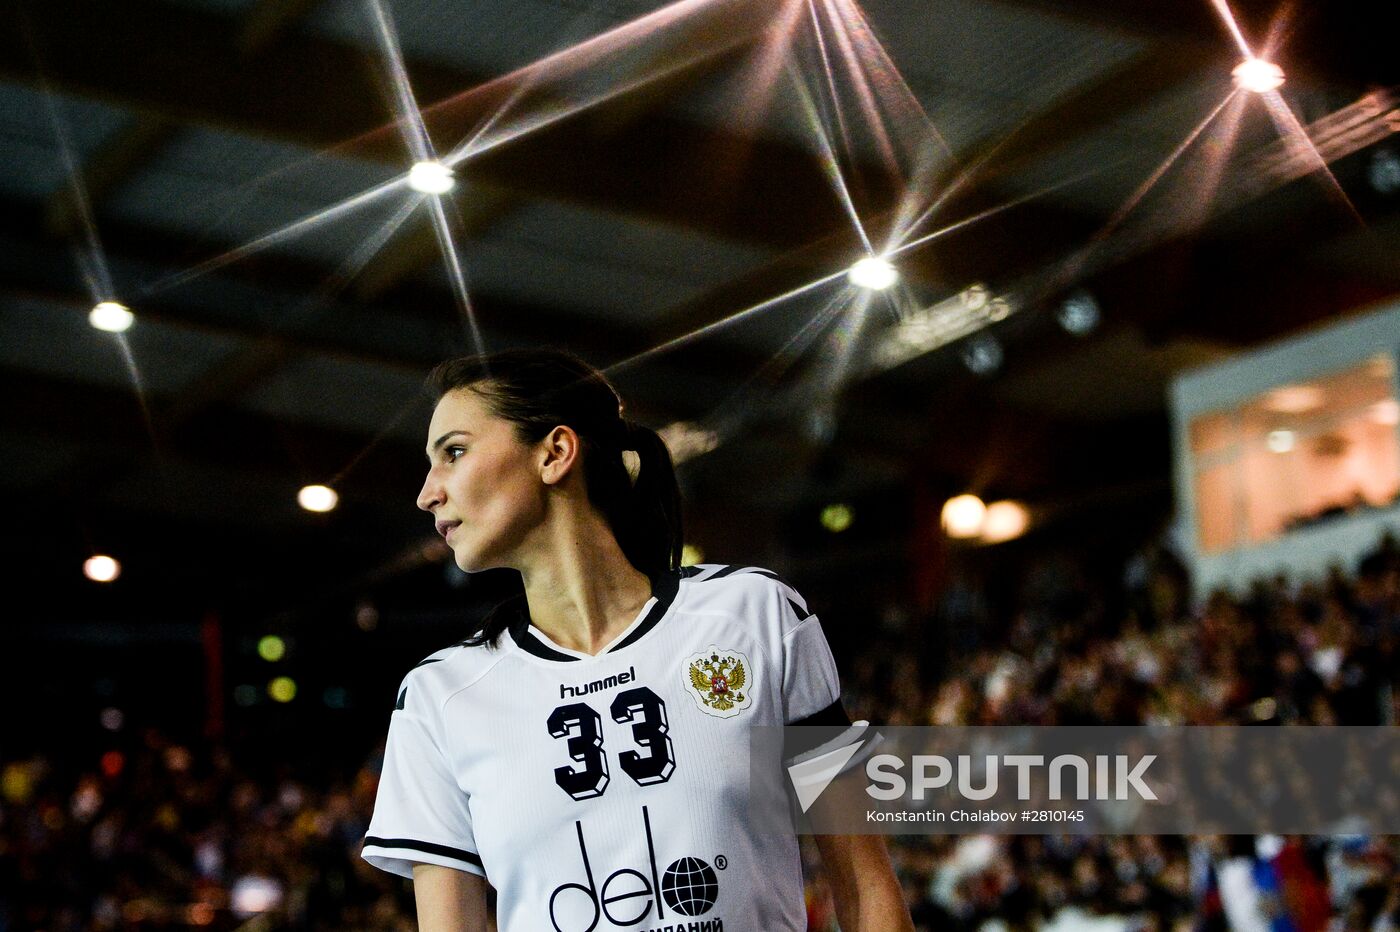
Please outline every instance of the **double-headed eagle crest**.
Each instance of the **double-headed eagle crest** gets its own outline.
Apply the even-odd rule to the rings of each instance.
[[[744,688],[747,680],[743,659],[733,654],[712,653],[692,660],[688,668],[690,684],[698,694],[698,698],[705,707],[724,714],[747,704]]]

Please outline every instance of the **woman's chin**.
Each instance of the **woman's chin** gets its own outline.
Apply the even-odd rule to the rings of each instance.
[[[494,559],[489,555],[470,551],[465,548],[453,548],[453,559],[458,568],[466,573],[474,573],[506,567],[510,565],[504,560]]]

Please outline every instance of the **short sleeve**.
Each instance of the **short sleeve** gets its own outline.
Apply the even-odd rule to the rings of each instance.
[[[373,816],[365,840],[361,856],[373,866],[410,879],[415,863],[442,865],[486,876],[474,839],[467,797],[454,778],[421,699],[409,689],[409,701],[393,712]]]
[[[792,615],[788,620],[793,626],[784,632],[782,640],[784,724],[822,725],[848,724],[849,720],[841,708],[839,679],[835,662],[817,617],[807,611],[804,604],[786,595],[784,610]]]
[[[824,769],[833,760],[838,771],[847,768],[872,737],[866,721],[852,723],[843,705],[836,664],[817,617],[808,610],[805,603],[795,591],[781,584],[787,615],[783,642],[783,691],[785,724],[802,728],[787,730],[782,755],[787,765],[800,764],[821,772],[821,778],[830,780]],[[793,770],[793,780],[806,779]]]

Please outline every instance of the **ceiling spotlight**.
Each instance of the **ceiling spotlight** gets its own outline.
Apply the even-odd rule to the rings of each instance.
[[[1274,90],[1282,85],[1285,79],[1283,70],[1277,65],[1259,58],[1250,57],[1234,68],[1232,72],[1236,85],[1242,89],[1256,93],[1263,93]]]
[[[1092,295],[1084,291],[1078,291],[1066,298],[1059,311],[1057,319],[1061,326],[1069,333],[1075,336],[1086,336],[1096,328],[1100,320],[1100,308]]]
[[[970,538],[978,536],[982,531],[987,515],[986,505],[978,496],[971,494],[962,494],[949,499],[943,507],[941,514],[941,523],[948,536],[954,538]]]
[[[441,195],[449,192],[456,186],[453,170],[437,160],[415,162],[408,174],[408,184],[413,190],[426,194]]]
[[[873,290],[885,290],[897,282],[899,275],[894,266],[882,257],[871,256],[862,259],[855,263],[848,272],[848,281],[857,287]]]
[[[105,555],[94,555],[86,560],[83,565],[84,575],[91,581],[102,583],[112,582],[120,575],[121,569],[120,563],[112,557]]]
[[[122,333],[129,329],[134,322],[134,315],[127,307],[115,301],[101,301],[91,309],[89,316],[89,322],[92,327],[105,332],[116,333]]]
[[[983,336],[971,340],[963,352],[962,359],[970,371],[979,376],[989,376],[995,374],[1000,368],[1004,360],[1004,352],[999,342],[990,336]]]
[[[302,508],[308,511],[318,513],[325,513],[333,510],[338,505],[338,494],[332,489],[323,485],[309,485],[304,487],[298,492],[297,501]]]

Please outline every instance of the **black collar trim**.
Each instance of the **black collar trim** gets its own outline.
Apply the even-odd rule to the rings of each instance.
[[[667,612],[674,601],[678,591],[680,576],[675,573],[668,573],[653,581],[653,594],[656,600],[646,616],[628,636],[609,649],[606,653],[614,653],[636,642],[655,626]]]
[[[679,588],[680,574],[671,572],[652,580],[654,603],[640,623],[621,641],[608,648],[603,654],[612,654],[633,644],[658,624],[674,602]],[[510,636],[521,649],[543,659],[561,662],[577,662],[583,658],[564,653],[549,646],[529,631],[530,620],[527,609],[522,599],[517,616],[507,629]]]

